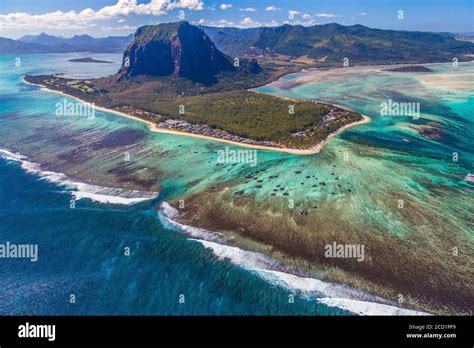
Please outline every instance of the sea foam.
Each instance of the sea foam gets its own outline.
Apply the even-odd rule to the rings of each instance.
[[[474,174],[470,174],[470,173],[466,175],[465,180],[469,182],[474,183]]]
[[[424,312],[396,307],[393,302],[344,285],[324,281],[314,278],[306,277],[286,272],[288,268],[278,261],[270,257],[258,252],[244,250],[234,246],[223,244],[231,242],[222,235],[223,234],[181,224],[173,220],[178,217],[178,211],[164,201],[161,206],[162,215],[167,222],[191,236],[190,240],[200,243],[206,248],[211,250],[217,259],[228,260],[234,264],[255,274],[266,281],[296,294],[306,299],[314,299],[319,303],[332,307],[336,307],[358,315],[430,315]]]
[[[173,207],[166,202],[161,203],[161,210],[162,214],[159,215],[161,222],[169,226],[177,228],[182,231],[195,238],[222,243],[228,242],[222,233],[214,232],[203,229],[186,225],[180,223],[176,220],[180,213]]]
[[[19,162],[22,168],[28,173],[38,176],[43,179],[61,186],[65,188],[72,196],[75,200],[86,199],[105,204],[130,205],[150,200],[155,200],[160,193],[152,191],[124,190],[126,189],[111,188],[74,181],[65,174],[51,171],[43,170],[40,164],[29,161],[28,157],[18,153],[14,153],[4,149],[0,149],[0,156],[7,160]]]

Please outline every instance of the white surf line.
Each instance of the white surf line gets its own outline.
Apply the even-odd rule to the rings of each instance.
[[[48,181],[59,185],[65,187],[75,200],[88,199],[100,203],[106,204],[127,205],[131,205],[142,202],[156,199],[159,195],[159,192],[149,191],[130,190],[106,187],[74,181],[63,173],[48,171],[42,169],[40,164],[28,161],[28,157],[17,153],[13,153],[4,149],[0,149],[0,156],[8,160],[19,162],[21,166],[26,172],[37,176]]]
[[[357,315],[430,315],[429,313],[397,307],[390,301],[341,284],[332,283],[313,278],[303,277],[278,270],[278,266],[282,265],[279,261],[259,252],[249,251],[234,246],[226,245],[229,241],[223,234],[182,224],[173,220],[179,216],[178,211],[167,203],[163,201],[161,208],[163,218],[172,225],[191,236],[190,240],[197,242],[213,252],[217,258],[223,260],[227,259],[235,265],[251,272],[270,283],[299,294],[304,298],[309,299],[313,298],[318,302],[330,307],[337,307]]]
[[[397,307],[389,304],[374,301],[383,301],[383,299],[343,285],[323,281],[314,278],[300,277],[292,274],[270,269],[274,264],[270,258],[260,253],[243,250],[239,248],[220,244],[204,240],[190,239],[202,244],[205,247],[213,251],[214,255],[220,259],[228,259],[233,263],[247,270],[255,273],[263,279],[271,283],[291,291],[299,292],[307,299],[313,298],[319,303],[325,304],[330,307],[337,307],[358,315],[429,315],[429,313]],[[386,300],[383,302],[390,302]]]

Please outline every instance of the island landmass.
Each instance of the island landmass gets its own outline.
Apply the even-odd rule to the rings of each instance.
[[[82,58],[70,59],[69,62],[87,63],[103,63],[110,64],[114,62],[99,60],[89,57],[86,57]]]
[[[406,66],[387,69],[384,71],[397,72],[433,72],[433,70],[423,66],[417,65],[413,65],[411,66]]]

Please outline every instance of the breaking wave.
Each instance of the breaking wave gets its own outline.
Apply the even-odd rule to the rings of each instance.
[[[195,241],[210,249],[217,258],[223,260],[228,260],[232,263],[257,275],[268,282],[286,289],[306,299],[314,299],[319,303],[332,307],[336,307],[350,312],[357,315],[430,315],[424,312],[397,307],[394,302],[339,284],[324,281],[314,278],[288,273],[289,268],[278,261],[261,253],[244,250],[234,246],[222,244],[232,242],[222,234],[195,227],[184,225],[174,220],[178,217],[178,211],[164,201],[161,205],[161,213],[160,217],[170,224],[191,236],[190,240]]]
[[[101,186],[83,183],[75,181],[70,178],[65,174],[51,171],[43,170],[40,164],[29,161],[28,157],[18,153],[14,153],[4,149],[0,149],[0,156],[7,160],[18,162],[25,171],[40,177],[45,180],[59,185],[66,188],[75,200],[87,199],[104,204],[129,205],[156,199],[159,195],[159,192],[149,191],[128,190],[122,189],[105,187]]]

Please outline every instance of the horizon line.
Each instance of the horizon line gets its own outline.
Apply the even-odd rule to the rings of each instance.
[[[345,27],[361,26],[366,28],[385,31],[413,32],[434,33],[442,34],[440,33],[457,34],[457,35],[464,34],[474,34],[474,31],[470,32],[454,32],[442,31],[420,30],[385,29],[367,26],[359,23],[347,25],[336,22],[308,25],[284,23],[279,25],[271,26],[266,25],[251,27],[227,26],[221,26],[203,25],[184,20],[181,21],[164,22],[153,24],[146,24],[135,27],[137,28],[128,34],[118,35],[96,36],[84,33],[82,34],[79,33],[72,36],[64,36],[51,34],[44,30],[38,33],[32,34],[26,34],[15,38],[7,36],[0,36],[0,38],[4,38],[14,40],[16,41],[27,36],[38,36],[43,34],[57,38],[70,39],[76,37],[87,36],[95,39],[99,39],[111,37],[126,37],[135,34],[138,29],[142,27],[183,22],[185,22],[198,27],[202,27],[222,29],[234,29],[245,30],[269,28],[277,28],[285,26],[298,27],[304,27],[309,28],[319,26],[324,26],[336,24]]]

